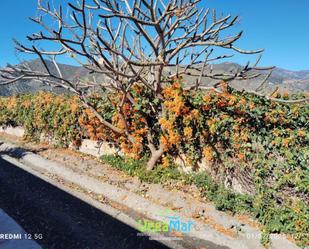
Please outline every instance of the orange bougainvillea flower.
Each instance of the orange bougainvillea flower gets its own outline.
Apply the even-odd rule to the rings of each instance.
[[[165,118],[161,118],[160,120],[159,118],[159,125],[160,123],[163,128],[164,129],[168,130],[172,130],[173,129],[173,125],[171,121],[170,121]]]
[[[169,144],[168,140],[166,136],[161,135],[160,140],[160,144],[163,145],[163,146],[165,150],[168,149],[169,145]]]
[[[304,130],[299,130],[297,133],[298,136],[300,137],[304,137],[306,133],[305,132]]]
[[[210,102],[212,100],[211,96],[207,94],[207,95],[204,96],[203,99],[205,102]]]
[[[206,160],[211,161],[213,160],[213,152],[212,148],[207,146],[207,148],[206,146],[203,150],[203,156],[204,156]]]
[[[71,110],[71,112],[75,113],[79,108],[79,105],[77,103],[73,102],[70,106]]]
[[[244,153],[238,153],[237,155],[238,159],[243,160],[244,160],[246,156],[245,155]]]
[[[234,105],[237,99],[237,97],[233,95],[230,94],[228,98],[228,105],[230,106]]]
[[[242,142],[247,142],[249,139],[249,137],[247,133],[243,132],[240,134],[240,140],[244,141]]]
[[[191,114],[193,118],[197,119],[198,118],[200,113],[199,114],[199,110],[195,109],[191,111]]]
[[[182,114],[188,114],[190,111],[191,110],[187,107],[185,105],[182,111]]]
[[[169,141],[170,145],[174,145],[178,144],[181,140],[181,139],[180,135],[175,132],[169,132]]]
[[[140,122],[145,123],[146,123],[146,119],[142,117],[140,117],[139,120]]]
[[[181,88],[181,84],[177,82],[174,82],[172,85],[173,88],[176,89],[180,89]]]
[[[283,94],[284,99],[285,98],[288,98],[289,96],[289,94],[286,90]]]
[[[285,139],[283,139],[282,142],[283,146],[288,147],[289,145],[290,140],[287,138]]]
[[[254,103],[250,103],[249,105],[249,109],[252,110],[254,110],[255,106],[255,104]]]
[[[170,163],[168,157],[163,157],[162,160],[162,166],[165,168],[169,167]]]
[[[184,113],[183,112],[185,109],[185,105],[182,97],[181,96],[177,96],[171,101],[165,101],[164,104],[165,106],[168,111],[173,113],[177,116],[179,116]]]
[[[239,106],[243,106],[248,102],[243,98],[238,102]]]
[[[277,137],[280,136],[280,130],[278,129],[274,129],[273,131],[273,135]]]
[[[29,101],[24,101],[22,104],[23,107],[25,108],[29,108],[31,104],[31,102]]]
[[[184,130],[184,136],[188,139],[192,138],[192,128],[190,127],[185,127]]]
[[[8,108],[11,109],[15,108],[17,104],[17,98],[14,96],[10,98],[7,105]]]
[[[237,143],[235,145],[234,143],[234,148],[237,150],[241,148],[241,144]]]

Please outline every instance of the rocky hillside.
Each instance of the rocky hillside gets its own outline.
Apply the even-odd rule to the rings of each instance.
[[[295,71],[287,70],[279,68],[275,68],[266,85],[267,87],[267,91],[272,91],[277,85],[281,91],[296,92],[309,92],[309,70]],[[52,89],[51,87],[35,81],[21,80],[20,81],[10,85],[0,86],[0,96],[10,96],[10,95],[28,92],[35,92],[42,90],[52,91],[58,93],[64,92],[64,89]],[[71,66],[72,65],[58,64],[65,78],[75,82],[77,78],[90,79],[94,75],[90,75],[88,71],[81,67]],[[232,72],[234,73],[242,69],[239,64],[227,62],[229,63],[213,64],[212,73]],[[261,78],[245,81],[236,81],[232,82],[233,86],[239,89],[252,90],[256,88],[260,84],[262,77]],[[28,61],[28,65],[33,69],[37,71],[45,71],[44,67],[39,60]],[[194,83],[196,81],[196,77],[192,76],[188,76],[184,79],[189,85]],[[216,82],[212,79],[204,78],[202,81],[202,85],[210,85]],[[53,63],[46,61],[50,70],[56,73],[56,69]],[[96,77],[98,81],[103,81],[106,77],[97,75]],[[210,71],[210,67],[206,70]],[[171,71],[175,71],[174,67]],[[265,75],[268,72],[264,72]]]

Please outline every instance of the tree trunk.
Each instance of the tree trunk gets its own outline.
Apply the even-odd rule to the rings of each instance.
[[[157,150],[151,152],[151,156],[147,163],[147,169],[148,171],[153,170],[157,162],[161,157],[163,154],[164,150],[161,148]]]

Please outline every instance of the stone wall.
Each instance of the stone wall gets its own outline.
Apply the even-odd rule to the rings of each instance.
[[[83,139],[79,148],[74,148],[74,146],[70,146],[70,148],[86,154],[91,155],[96,157],[100,157],[103,155],[109,155],[122,154],[121,152],[107,142],[95,141],[88,139]],[[247,194],[251,194],[247,187],[239,180],[235,177],[230,175],[226,175],[224,179],[220,179],[221,182],[224,183],[225,187],[233,190],[238,193]],[[4,133],[18,137],[23,137],[25,133],[24,127],[13,127],[7,126],[9,127],[0,127],[0,132],[4,132]],[[194,170],[192,166],[185,164],[185,155],[181,155],[175,159],[175,163],[179,166],[179,170],[186,173],[190,173]],[[203,158],[198,165],[198,171],[206,171],[216,179],[217,177],[213,171],[210,162]],[[48,142],[52,144],[56,141],[52,138],[43,134],[41,136],[41,141]]]

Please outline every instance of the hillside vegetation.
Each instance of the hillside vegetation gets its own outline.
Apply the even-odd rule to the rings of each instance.
[[[126,160],[116,157],[108,157],[104,159],[122,169],[141,175],[146,179],[156,179],[155,172],[162,176],[167,172],[167,177],[182,178],[182,173],[175,173],[174,158],[181,156],[186,165],[190,165],[193,171],[190,177],[186,177],[187,181],[197,185],[210,200],[214,201],[219,209],[252,214],[256,218],[264,225],[264,242],[267,243],[267,234],[281,232],[290,234],[303,246],[308,245],[309,217],[309,168],[309,109],[307,104],[287,105],[279,104],[257,96],[238,92],[222,84],[222,92],[208,91],[186,91],[178,81],[164,88],[164,113],[158,120],[153,113],[157,108],[155,99],[150,104],[151,94],[143,85],[135,84],[131,91],[135,104],[124,102],[120,110],[115,111],[117,104],[122,98],[121,94],[115,93],[104,97],[97,95],[90,98],[91,103],[104,118],[121,130],[128,129],[134,139],[134,143],[103,125],[90,109],[84,108],[78,97],[63,95],[56,95],[46,92],[9,97],[0,99],[0,125],[24,126],[26,133],[26,139],[38,140],[43,133],[54,139],[61,146],[73,145],[78,148],[83,138],[105,141],[120,149],[126,157]],[[151,129],[156,132],[158,142],[164,145],[164,153],[159,162],[161,166],[152,173],[146,170],[144,162],[149,155],[149,149],[144,144],[148,129],[146,123],[151,125]],[[243,194],[237,194],[225,189],[236,178],[243,188]],[[124,128],[120,113],[125,115],[127,122]],[[287,94],[276,98],[290,99]],[[205,173],[196,173],[202,168]]]

